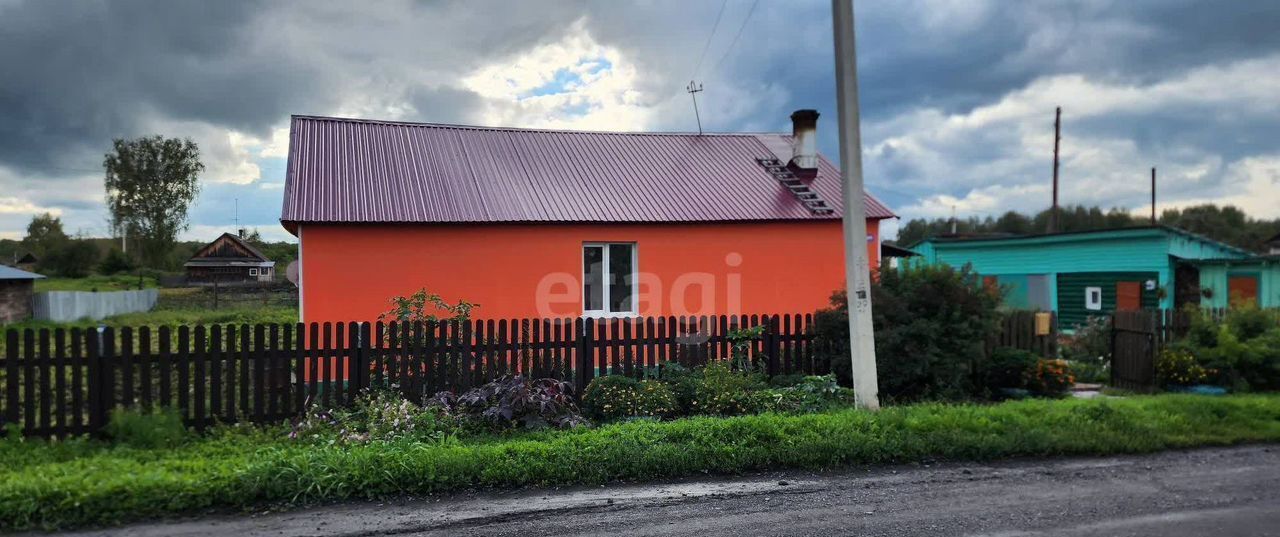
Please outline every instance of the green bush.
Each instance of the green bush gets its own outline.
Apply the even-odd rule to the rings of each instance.
[[[655,380],[641,380],[637,386],[633,416],[658,418],[673,417],[679,414],[681,410],[673,389],[665,383]]]
[[[805,413],[822,411],[837,406],[854,403],[853,390],[839,386],[834,374],[819,376],[805,376],[790,386],[769,389],[759,392],[757,407],[762,411],[781,413]]]
[[[106,435],[116,443],[144,449],[172,448],[180,445],[191,438],[190,433],[183,424],[181,415],[173,409],[163,408],[150,411],[128,410],[117,408],[111,412],[105,431]]]
[[[1259,309],[1254,305],[1243,305],[1231,309],[1220,324],[1204,313],[1194,317],[1186,338],[1175,345],[1175,349],[1189,351],[1199,365],[1211,371],[1208,381],[1238,390],[1280,390],[1280,311]]]
[[[759,411],[759,399],[755,393],[767,388],[767,384],[763,375],[733,370],[729,365],[719,362],[714,362],[702,368],[694,390],[694,397],[686,413],[725,416],[751,414]]]
[[[688,369],[676,362],[672,361],[660,365],[656,370],[657,375],[651,375],[671,388],[675,398],[678,415],[692,415],[693,404],[696,399],[698,386],[702,378],[702,373],[700,369]]]
[[[107,254],[98,265],[97,270],[99,274],[106,275],[112,275],[123,272],[131,271],[134,267],[132,260],[125,254],[121,251],[113,248]]]
[[[1184,348],[1167,348],[1162,350],[1156,361],[1156,370],[1157,384],[1162,387],[1177,386],[1188,386],[1202,383],[1210,376],[1211,372],[1200,364],[1192,353]]]
[[[981,373],[981,381],[986,389],[994,393],[1002,389],[1009,390],[1027,389],[1029,381],[1040,359],[1038,355],[1028,351],[1009,347],[1001,347],[994,350],[989,358],[983,362]]]
[[[973,381],[974,366],[983,359],[985,340],[997,327],[1001,297],[998,292],[983,287],[978,276],[968,268],[957,269],[944,265],[911,264],[901,269],[883,268],[871,289],[880,395],[889,400],[966,399],[981,393]],[[841,291],[832,296],[832,308],[819,312],[815,319],[815,341],[820,360],[825,360],[844,385],[851,385],[849,356],[848,297]]]
[[[794,386],[806,381],[809,376],[799,373],[793,374],[785,374],[775,375],[769,378],[769,386],[775,388],[784,388]]]
[[[51,272],[56,275],[68,278],[81,278],[87,276],[92,268],[98,263],[99,250],[91,241],[80,239],[71,239],[60,244],[50,251],[41,258],[39,263],[41,271]]]
[[[592,380],[583,393],[582,406],[585,415],[593,420],[604,421],[610,421],[633,416],[633,412],[636,402],[639,382],[635,379],[622,375],[606,375]]]

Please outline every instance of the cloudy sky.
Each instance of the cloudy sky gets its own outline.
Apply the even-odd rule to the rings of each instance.
[[[821,146],[828,155],[836,154],[830,3],[822,1],[742,0],[544,1],[102,1],[0,0],[0,238],[19,238],[34,212],[60,213],[70,232],[106,235],[101,162],[113,138],[158,134],[195,139],[207,168],[187,238],[203,238],[232,229],[237,198],[240,221],[274,238],[290,238],[278,225],[290,113],[508,126],[677,131],[696,130],[686,85],[692,77],[705,85],[699,96],[704,126],[710,131],[787,131],[792,109],[818,108]],[[1210,201],[1235,204],[1258,217],[1280,217],[1280,5],[1274,1],[1095,0],[1063,1],[858,0],[857,17],[867,187],[904,217],[970,215],[1041,209],[1049,203],[1053,108],[1063,106],[1063,202],[1144,209],[1151,165],[1160,169],[1162,206]]]

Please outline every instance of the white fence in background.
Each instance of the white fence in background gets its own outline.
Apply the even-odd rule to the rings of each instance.
[[[55,291],[34,293],[33,315],[35,319],[62,322],[73,321],[86,318],[97,320],[110,316],[119,314],[149,311],[155,307],[158,297],[158,289],[105,292]]]

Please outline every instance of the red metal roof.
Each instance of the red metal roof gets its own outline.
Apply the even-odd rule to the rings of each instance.
[[[813,215],[790,191],[771,176],[755,159],[777,157],[791,146],[789,134],[714,134],[616,133],[498,128],[293,116],[282,221],[291,231],[298,222],[394,222],[417,223],[505,222],[689,222],[839,219],[842,206],[839,170],[824,158],[810,186],[835,210],[834,215]],[[896,216],[870,194],[866,198],[866,217],[876,220]]]

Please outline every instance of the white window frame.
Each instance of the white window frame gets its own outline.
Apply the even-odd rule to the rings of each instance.
[[[589,247],[600,247],[602,251],[602,268],[604,272],[602,282],[602,310],[587,310],[588,297],[583,293],[581,304],[584,318],[629,318],[638,317],[638,249],[635,242],[618,242],[584,242],[578,254],[581,265],[579,288],[584,288],[587,272],[585,257],[585,249]],[[610,246],[623,245],[630,246],[632,262],[630,281],[632,289],[630,310],[625,312],[608,312],[610,301],[609,269],[610,265]]]
[[[253,276],[255,277],[259,275],[259,272],[257,268],[249,268],[249,273],[248,271],[249,276]]]
[[[1103,300],[1101,287],[1086,287],[1085,292],[1085,306],[1086,310],[1094,311],[1098,311],[1102,310],[1102,306]],[[1092,300],[1096,292],[1097,301]]]

